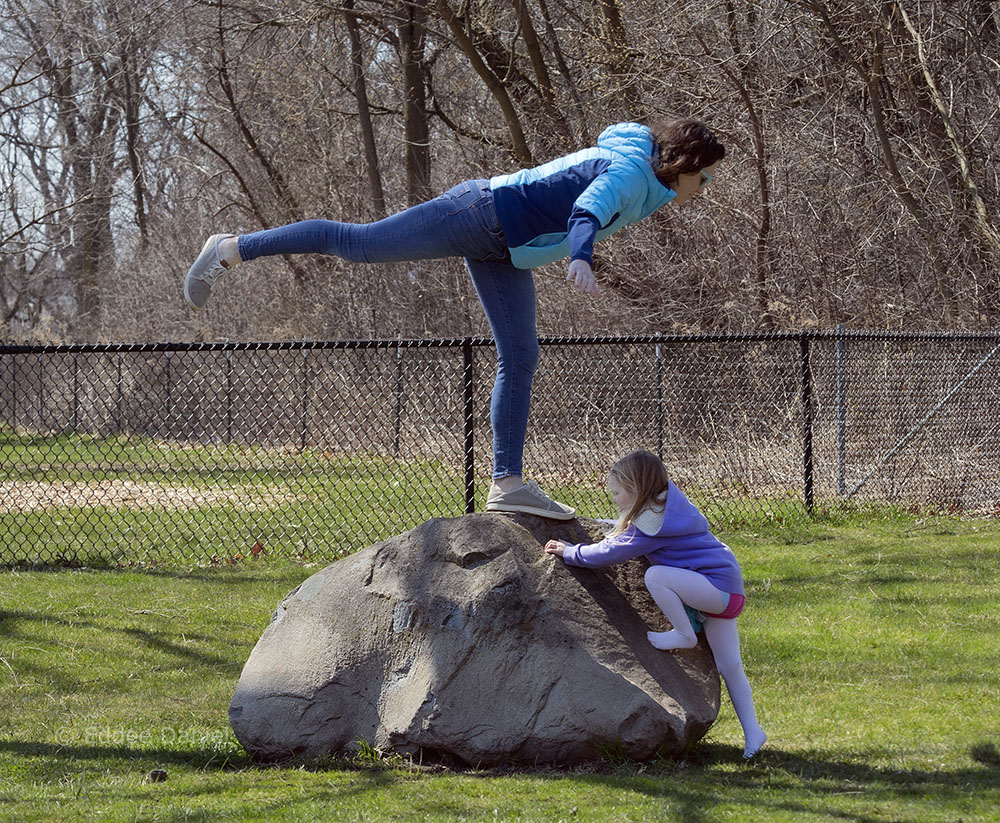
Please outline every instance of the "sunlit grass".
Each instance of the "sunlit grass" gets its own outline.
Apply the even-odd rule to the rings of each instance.
[[[14,430],[0,426],[0,563],[9,566],[121,566],[225,563],[263,549],[272,557],[328,561],[411,528],[429,518],[457,516],[465,511],[465,471],[451,463],[377,453],[268,448],[258,445],[170,442],[132,435],[101,437],[78,433],[41,434]],[[718,489],[692,485],[684,489],[719,532],[810,527],[812,523],[839,524],[913,519],[901,506],[870,508],[841,501],[819,501],[811,518],[794,494],[749,500]],[[546,479],[546,491],[588,517],[611,517],[614,513],[605,488],[603,471],[586,477],[552,477]],[[476,479],[475,510],[484,510],[490,480]]]
[[[261,547],[272,556],[330,560],[412,527],[433,516],[457,516],[465,510],[462,473],[437,462],[396,459],[383,455],[280,450],[253,446],[171,443],[130,436],[102,438],[78,434],[42,435],[17,433],[0,431],[0,483],[6,500],[0,499],[0,562],[9,565],[119,565],[227,562]]]
[[[254,765],[240,749],[227,725],[227,707],[243,664],[279,600],[316,568],[265,555],[210,569],[188,565],[142,570],[7,571],[0,581],[0,821],[292,821],[339,820],[696,821],[994,821],[1000,802],[1000,607],[1000,576],[995,559],[1000,528],[995,524],[901,517],[868,522],[860,518],[784,526],[767,524],[725,534],[743,563],[749,606],[740,621],[746,667],[770,741],[756,763],[742,764],[739,727],[726,700],[717,723],[684,763],[621,764],[613,759],[586,769],[464,773],[420,771],[406,761],[386,756],[267,768]],[[166,782],[146,782],[152,769],[166,769]]]

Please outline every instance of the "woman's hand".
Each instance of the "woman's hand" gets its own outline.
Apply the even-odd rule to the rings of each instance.
[[[544,553],[552,554],[562,558],[565,550],[569,544],[556,540],[550,540],[544,545]]]
[[[575,285],[581,292],[599,296],[600,290],[597,285],[596,280],[590,264],[586,261],[581,259],[575,259],[570,262],[567,278],[566,276],[567,281],[573,281]]]

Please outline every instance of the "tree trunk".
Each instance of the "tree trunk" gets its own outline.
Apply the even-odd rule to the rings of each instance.
[[[649,115],[639,90],[637,71],[635,65],[636,54],[630,45],[617,0],[600,0],[600,8],[605,24],[610,70],[615,80],[617,89],[624,103],[627,116],[635,121],[643,119]]]
[[[559,110],[552,81],[544,57],[539,39],[531,18],[527,0],[515,0],[522,35],[537,83],[538,91],[546,117],[551,122],[553,127],[562,138],[563,150],[569,150],[575,141],[571,130],[564,116]]]
[[[386,206],[367,90],[358,20],[352,12],[354,8],[354,0],[344,0],[344,16],[350,41],[354,94],[358,109],[361,137],[364,151],[369,193],[375,215],[380,218],[386,216]]]
[[[513,153],[516,161],[526,166],[533,165],[533,160],[519,116],[503,81],[486,63],[476,48],[464,25],[464,20],[455,13],[447,0],[436,0],[438,10],[442,18],[448,25],[456,42],[468,59],[473,70],[478,74],[497,103],[511,136]]]
[[[425,201],[430,195],[430,152],[424,64],[426,11],[424,0],[414,0],[406,3],[401,7],[397,32],[402,66],[403,94],[403,123],[406,146],[405,163],[407,190],[407,203],[411,206]]]

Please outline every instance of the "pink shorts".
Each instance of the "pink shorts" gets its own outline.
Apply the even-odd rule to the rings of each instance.
[[[729,596],[729,601],[727,606],[723,612],[716,614],[703,613],[705,617],[728,619],[735,619],[743,611],[745,603],[745,596],[731,593]]]

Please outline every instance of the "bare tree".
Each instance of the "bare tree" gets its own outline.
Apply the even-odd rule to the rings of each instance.
[[[222,289],[210,310],[195,317],[184,308],[177,285],[206,231],[248,231],[310,217],[365,219],[398,210],[469,176],[486,177],[587,145],[610,123],[625,119],[696,116],[720,133],[730,150],[715,182],[691,205],[662,211],[597,246],[597,266],[606,294],[597,302],[568,290],[560,263],[537,271],[540,328],[564,331],[678,331],[815,326],[994,327],[1000,318],[1000,230],[998,226],[1000,119],[1000,9],[986,0],[922,3],[909,0],[531,0],[307,0],[149,5],[132,0],[8,0],[0,14],[0,316],[9,330],[48,325],[68,337],[342,336],[447,334],[487,330],[460,263],[368,267],[320,256],[271,259],[242,271],[243,286]]]
[[[76,335],[92,336],[99,322],[99,284],[102,270],[108,266],[112,255],[111,209],[116,170],[115,143],[122,116],[113,94],[120,67],[108,48],[119,34],[102,20],[91,21],[83,4],[68,2],[53,7],[18,5],[17,32],[26,50],[32,54],[38,71],[38,84],[45,89],[38,96],[39,109],[44,106],[54,130],[46,136],[58,143],[58,160],[65,175],[65,186],[46,186],[49,213],[65,208],[67,240],[61,252],[73,287]],[[35,170],[44,177],[50,174],[40,163]],[[38,116],[22,122],[28,125],[40,122]],[[74,204],[70,209],[64,206],[68,200]]]
[[[362,43],[358,19],[354,12],[355,5],[353,0],[344,0],[344,18],[350,40],[352,76],[359,121],[359,128],[364,151],[365,164],[372,204],[376,217],[383,217],[386,213],[386,205],[369,99],[368,95]]]

